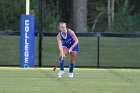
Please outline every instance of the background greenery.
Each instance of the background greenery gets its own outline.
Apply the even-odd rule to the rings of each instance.
[[[57,26],[60,21],[64,21],[67,22],[69,27],[73,29],[73,14],[72,10],[73,2],[68,0],[42,0],[43,6],[43,27],[43,31],[52,32],[57,32]],[[125,13],[123,11],[124,5],[124,1],[126,0],[115,0],[115,18],[112,32],[139,32],[140,28],[139,26],[140,22],[140,5],[139,7],[140,0],[129,0],[129,5]],[[21,14],[25,14],[25,0],[0,0],[0,20],[1,18],[0,25],[0,31],[19,31],[20,19]],[[88,6],[87,4],[88,10],[88,23],[87,21],[88,28],[88,32],[91,32],[91,29],[94,23],[94,22],[98,15],[100,13],[107,10],[107,0],[88,0]],[[103,14],[99,19],[96,26],[95,31],[98,32],[106,32],[107,30],[107,14]],[[39,9],[38,5],[39,3],[38,1],[40,0],[31,0],[31,14],[35,15],[35,31],[38,31],[38,13]]]

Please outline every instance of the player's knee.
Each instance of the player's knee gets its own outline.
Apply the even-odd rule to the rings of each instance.
[[[74,60],[73,62],[70,62],[70,64],[75,64]]]
[[[70,59],[70,63],[73,64],[75,63],[75,60],[74,59]]]

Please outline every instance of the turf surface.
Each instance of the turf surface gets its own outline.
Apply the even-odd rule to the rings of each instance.
[[[64,76],[61,78],[57,78],[58,69],[55,71],[53,71],[53,68],[15,68],[1,67],[0,70],[0,93],[139,93],[140,89],[140,70],[138,69],[94,69],[80,68],[76,68],[75,71],[74,78],[68,78],[67,75],[67,70],[69,69],[66,69]]]

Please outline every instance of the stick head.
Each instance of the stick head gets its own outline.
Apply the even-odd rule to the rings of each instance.
[[[57,70],[56,69],[56,66],[55,65],[53,71]]]

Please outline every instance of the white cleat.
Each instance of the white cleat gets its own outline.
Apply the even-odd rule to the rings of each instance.
[[[64,73],[64,71],[59,71],[58,76],[58,78],[61,78]]]
[[[63,76],[58,75],[58,78],[61,78]]]
[[[73,73],[69,73],[68,77],[73,78],[73,76],[74,78]]]

